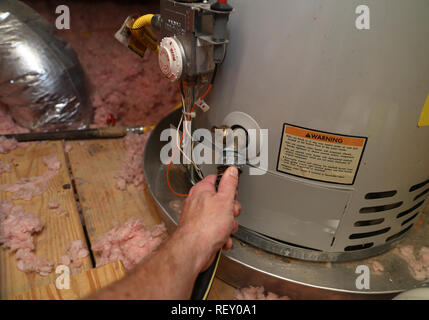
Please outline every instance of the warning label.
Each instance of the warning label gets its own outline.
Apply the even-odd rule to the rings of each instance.
[[[364,137],[346,136],[329,133],[293,126],[288,124],[284,124],[282,139],[278,159],[277,170],[281,172],[301,177],[320,181],[351,185],[353,184],[357,173],[362,155],[368,138]]]

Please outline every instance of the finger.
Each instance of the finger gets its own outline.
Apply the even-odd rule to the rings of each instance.
[[[218,194],[221,194],[228,199],[232,203],[233,199],[234,201],[235,194],[238,184],[238,170],[236,167],[232,166],[226,170],[221,179],[219,183],[218,190]]]
[[[207,182],[213,185],[215,185],[217,177],[217,176],[213,174],[211,175],[210,175],[206,177],[201,181],[203,181]]]
[[[230,250],[232,247],[232,239],[229,237],[227,241],[223,247],[223,250]]]
[[[186,199],[192,198],[193,197],[195,185],[193,186],[192,186],[188,193],[188,195]]]
[[[233,227],[232,234],[236,233],[238,230],[239,225],[237,221],[234,221],[234,226]]]
[[[233,213],[234,211],[234,217],[238,217],[240,214],[242,210],[242,206],[241,205],[236,199],[234,202],[234,208]]]
[[[198,190],[198,192],[206,191],[210,191],[211,193],[215,193],[216,191],[215,183],[216,181],[216,175],[209,175],[201,181],[194,186],[195,190]]]

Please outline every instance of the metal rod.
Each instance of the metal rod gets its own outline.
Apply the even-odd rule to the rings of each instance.
[[[127,127],[121,126],[117,126],[113,127],[109,127],[92,129],[74,130],[63,131],[43,132],[37,132],[17,134],[12,134],[2,135],[6,138],[11,139],[15,139],[19,142],[39,141],[46,140],[74,140],[93,139],[116,138],[124,137],[128,133],[133,133],[142,134],[146,132],[150,129],[150,127],[140,126],[131,126]]]

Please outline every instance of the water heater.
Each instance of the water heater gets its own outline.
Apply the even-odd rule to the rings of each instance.
[[[283,254],[302,259],[332,261],[357,259],[380,253],[398,242],[415,224],[429,194],[429,126],[417,126],[429,92],[429,3],[424,0],[415,0],[411,3],[398,0],[377,0],[368,5],[368,28],[357,27],[359,1],[311,0],[274,0],[269,2],[254,0],[230,0],[235,10],[229,20],[230,39],[226,59],[221,66],[208,101],[211,111],[199,113],[195,120],[198,127],[210,128],[218,125],[240,126],[246,129],[268,129],[268,171],[262,175],[242,174],[239,189],[239,199],[243,205],[243,213],[238,220],[241,226],[283,246]]]
[[[258,142],[258,148],[269,156],[266,168],[258,169],[254,159],[247,158],[248,164],[242,168],[238,196],[243,208],[232,250],[224,253],[218,276],[234,286],[263,285],[268,289],[299,298],[326,298],[351,293],[363,293],[356,285],[356,270],[363,265],[370,265],[374,257],[383,264],[385,272],[371,274],[371,288],[362,294],[392,294],[408,289],[417,283],[408,270],[407,264],[390,249],[400,242],[420,248],[428,243],[429,225],[422,217],[429,191],[429,21],[429,2],[425,0],[402,1],[398,0],[357,1],[316,0],[231,0],[227,3],[234,8],[229,17],[228,25],[229,35],[218,51],[226,56],[218,67],[212,90],[206,99],[208,108],[197,111],[191,128],[238,128],[263,134]],[[160,122],[147,143],[144,162],[146,179],[164,220],[172,227],[178,223],[181,200],[170,192],[165,181],[166,165],[160,164],[160,150],[165,142],[160,142],[161,130],[177,125],[181,112],[177,111]],[[183,15],[174,9],[185,5],[201,7],[210,2],[161,0],[161,18],[167,16],[169,26],[192,26],[181,30],[189,34],[198,23],[191,11]],[[178,192],[186,193],[191,186],[192,177],[178,167],[170,173],[171,183]],[[204,41],[188,42],[196,52],[203,50],[207,57],[212,56],[212,48],[199,48]],[[203,165],[199,167],[205,175],[216,171],[216,165]],[[195,38],[207,39],[204,35],[194,32]],[[175,37],[174,32],[163,36]]]

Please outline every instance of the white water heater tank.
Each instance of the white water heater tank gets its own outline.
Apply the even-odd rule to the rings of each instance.
[[[229,0],[235,10],[229,19],[230,40],[225,60],[219,69],[213,89],[207,101],[211,108],[209,112],[199,112],[195,120],[196,126],[209,128],[221,125],[238,125],[248,129],[256,124],[259,128],[268,129],[269,171],[263,175],[242,174],[239,189],[239,199],[244,208],[239,220],[240,226],[276,243],[285,244],[290,250],[284,255],[311,260],[349,260],[375,255],[393,246],[415,226],[429,194],[429,126],[417,126],[429,94],[429,0],[381,0],[365,2],[369,10],[369,29],[357,28],[356,20],[361,15],[355,11],[362,1],[314,0]]]

